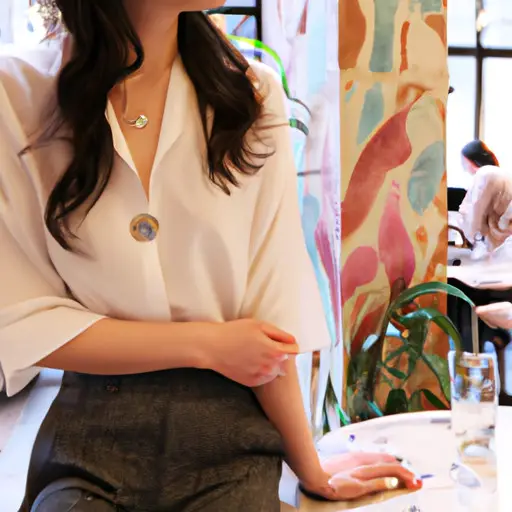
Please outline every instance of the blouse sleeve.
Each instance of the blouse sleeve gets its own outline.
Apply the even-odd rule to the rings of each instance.
[[[37,362],[67,343],[102,317],[87,310],[69,297],[66,286],[57,273],[52,264],[46,248],[45,233],[37,196],[33,188],[31,180],[21,162],[17,152],[18,139],[12,135],[13,130],[7,128],[5,116],[4,123],[0,120],[0,390],[5,388],[9,396],[13,395],[25,387],[38,373]]]
[[[291,137],[282,88],[278,78],[265,69],[255,69],[261,80],[265,101],[266,119],[271,121],[271,147],[273,153],[259,172],[262,181],[252,227],[249,275],[242,317],[253,318],[273,324],[295,336],[302,353],[318,350],[330,346],[330,339],[317,281],[306,246],[302,228],[299,206],[297,177],[292,148]]]

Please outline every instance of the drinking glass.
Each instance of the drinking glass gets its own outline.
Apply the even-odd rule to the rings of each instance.
[[[490,495],[497,491],[497,472],[495,438],[495,432],[498,402],[498,392],[499,382],[497,374],[497,363],[495,354],[483,353],[474,354],[465,352],[458,355],[452,351],[449,356],[452,397],[451,401],[452,411],[452,428],[456,445],[456,460],[452,467],[451,474],[459,489],[466,497],[473,508],[479,495]]]

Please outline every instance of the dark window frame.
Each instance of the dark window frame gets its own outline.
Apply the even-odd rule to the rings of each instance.
[[[256,20],[257,39],[262,41],[263,33],[262,8],[262,0],[256,0],[254,7],[232,6],[221,7],[210,11],[220,14],[228,15],[232,15],[253,16]]]
[[[469,47],[449,46],[448,51],[448,56],[461,57],[472,57],[475,59],[476,71],[476,78],[475,113],[474,139],[480,139],[482,134],[482,128],[481,123],[483,102],[484,80],[484,63],[487,58],[512,58],[512,48],[487,48],[482,45],[481,32],[477,28],[477,21],[480,13],[484,8],[484,0],[476,0],[475,19],[476,47]]]

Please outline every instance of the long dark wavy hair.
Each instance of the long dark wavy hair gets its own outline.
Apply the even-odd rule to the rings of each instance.
[[[112,134],[105,115],[109,94],[113,87],[140,68],[144,59],[143,47],[120,0],[54,0],[62,15],[62,21],[73,39],[72,54],[58,77],[56,96],[57,107],[56,120],[42,138],[49,140],[64,126],[68,131],[73,153],[71,163],[51,192],[46,206],[45,221],[49,232],[64,249],[74,251],[72,242],[76,237],[70,227],[69,216],[85,205],[87,214],[100,197],[109,182],[114,162],[114,152]],[[272,151],[264,155],[255,153],[247,140],[247,135],[262,114],[262,100],[249,73],[249,64],[203,12],[186,12],[179,15],[178,28],[178,50],[187,73],[195,88],[207,146],[207,166],[210,180],[229,195],[231,186],[238,186],[237,173],[254,174],[261,168],[263,161]],[[215,114],[212,128],[208,134],[207,107],[212,108]],[[129,57],[134,52],[137,57],[130,64]]]

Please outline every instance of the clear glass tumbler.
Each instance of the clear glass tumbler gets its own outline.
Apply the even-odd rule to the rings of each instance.
[[[472,500],[477,499],[477,495],[490,495],[497,491],[497,469],[495,439],[495,432],[498,403],[498,393],[499,383],[496,358],[494,354],[484,354],[463,353],[458,356],[451,351],[449,360],[452,394],[451,404],[452,408],[452,427],[456,444],[456,460],[452,467],[452,475],[459,489]]]

